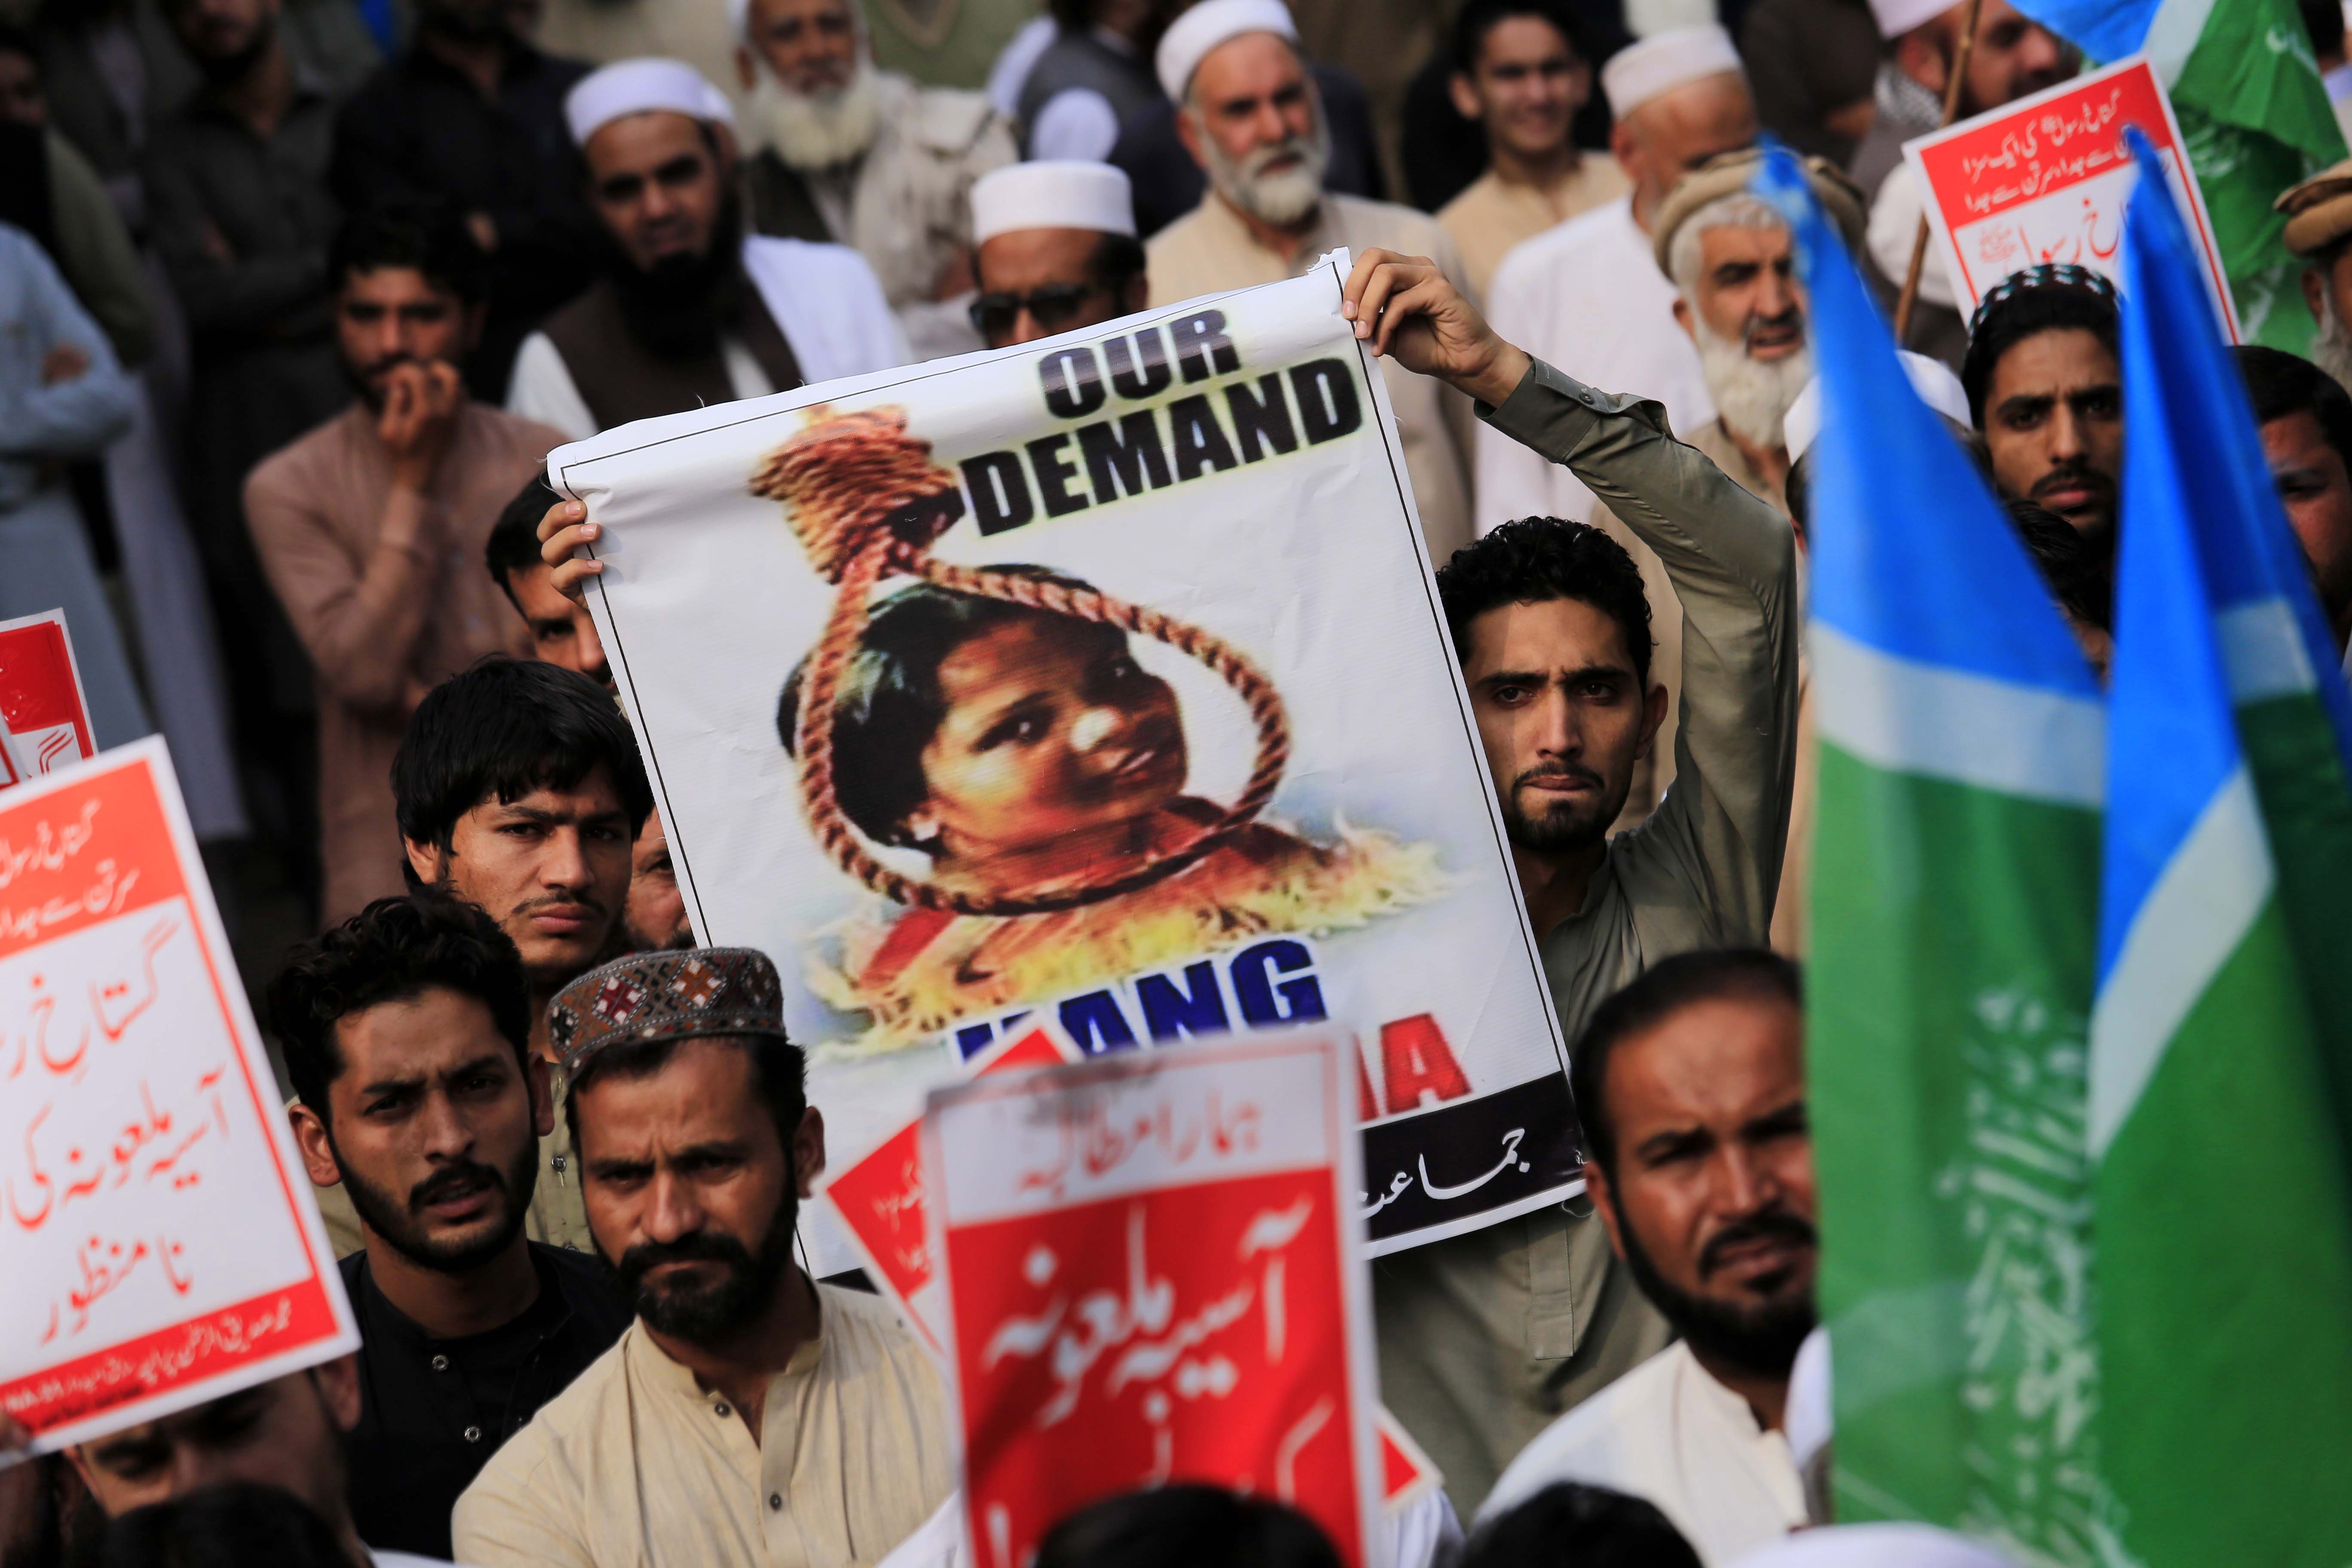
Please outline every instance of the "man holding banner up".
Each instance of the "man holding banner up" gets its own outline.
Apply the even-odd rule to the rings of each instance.
[[[1673,436],[1657,404],[1595,391],[1501,340],[1433,262],[1375,249],[1358,257],[1343,308],[1375,352],[1470,395],[1482,419],[1575,472],[1660,556],[1681,601],[1686,627],[1675,788],[1643,827],[1607,839],[1636,761],[1664,718],[1664,690],[1648,683],[1648,620],[1601,610],[1601,575],[1637,582],[1621,547],[1581,525],[1528,519],[1456,554],[1438,577],[1563,1033],[1573,1040],[1598,1003],[1663,957],[1692,949],[1764,942],[1778,887],[1794,767],[1798,623],[1792,534],[1780,516]],[[1444,1470],[1456,1501],[1475,1504],[1507,1461],[1554,1416],[1665,1343],[1664,1326],[1612,1266],[1599,1225],[1547,1210],[1381,1260],[1374,1272],[1384,1397]],[[1617,574],[1598,560],[1563,574],[1528,570],[1577,549],[1618,556]],[[1577,545],[1528,550],[1533,531],[1574,530]]]

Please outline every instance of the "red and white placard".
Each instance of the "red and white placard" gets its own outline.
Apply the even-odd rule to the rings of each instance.
[[[5,787],[9,772],[37,777],[93,756],[96,749],[86,700],[62,610],[52,611],[0,623],[0,726],[8,731],[12,761],[0,763],[0,787]]]
[[[2231,342],[2241,335],[2218,246],[2168,97],[2146,57],[2136,56],[1904,144],[1905,156],[1925,193],[1933,241],[1964,317],[2002,278],[2042,263],[2074,263],[2120,281],[2121,233],[2126,202],[2138,175],[2123,137],[2126,127],[2137,124],[2150,140],[2202,258],[2210,292]]]
[[[936,1356],[945,1359],[948,1334],[931,1265],[917,1119],[855,1163],[825,1176],[820,1194],[831,1202],[877,1290],[891,1300]],[[1049,1014],[1041,1014],[964,1065],[971,1077],[1072,1064],[1086,1058]]]
[[[1352,1114],[1354,1084],[1345,1037],[1318,1030],[1126,1056],[933,1090],[921,1128],[933,1261],[946,1303],[971,1539],[981,1568],[1022,1568],[1055,1521],[1103,1497],[1175,1480],[1201,1481],[1280,1499],[1316,1521],[1351,1565],[1374,1557],[1382,1478]]]
[[[163,742],[151,738],[23,784],[0,796],[0,1405],[34,1431],[39,1451],[82,1440],[342,1354],[357,1346],[355,1325],[216,912]]]

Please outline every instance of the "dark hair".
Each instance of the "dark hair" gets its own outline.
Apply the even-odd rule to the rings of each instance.
[[[787,1152],[806,1108],[805,1059],[802,1050],[783,1037],[762,1034],[698,1037],[733,1045],[744,1050],[751,1060],[755,1092],[768,1109]],[[605,1078],[640,1079],[653,1075],[666,1066],[685,1040],[671,1037],[607,1047],[586,1057],[572,1072],[564,1102],[564,1117],[574,1148],[579,1144],[578,1106],[585,1089]]]
[[[404,840],[447,848],[457,820],[491,796],[507,805],[540,788],[572,789],[601,765],[608,771],[627,815],[633,839],[653,805],[633,733],[612,696],[583,674],[551,664],[493,655],[433,689],[412,715],[391,768],[398,827]]]
[[[563,500],[547,482],[544,471],[535,473],[502,510],[487,540],[484,555],[488,570],[520,612],[520,608],[510,580],[511,574],[542,563],[537,529],[548,509]]]
[[[2298,0],[2298,9],[2316,57],[2323,60],[2329,57],[2343,54],[2346,47],[2346,18],[2340,0]]]
[[[1098,289],[1115,295],[1146,271],[1147,258],[1141,241],[1130,236],[1107,233],[1102,235],[1092,254],[1089,264],[1093,282]]]
[[[1701,1560],[1685,1539],[1652,1501],[1597,1486],[1564,1480],[1547,1487],[1475,1529],[1456,1562],[1456,1568],[1532,1568],[1538,1564],[1575,1564],[1577,1568],[1700,1568]]]
[[[40,51],[32,32],[15,23],[0,22],[0,54],[14,54],[26,58],[33,63],[37,79],[43,77]]]
[[[2112,631],[2114,558],[2112,548],[2104,548],[2063,518],[2025,499],[2013,499],[2004,503],[2010,522],[2027,549],[2053,597],[2071,619],[2106,631]]]
[[[1811,457],[1820,449],[1818,440],[1791,463],[1782,489],[1787,509],[1801,536],[1810,529],[1813,475]],[[1936,418],[1966,453],[1989,487],[1992,484],[1989,451],[1979,431],[1939,411],[1934,411]]]
[[[330,1121],[330,1088],[345,1068],[336,1030],[340,1020],[385,1003],[412,999],[431,988],[446,988],[482,1002],[527,1068],[532,1013],[528,981],[517,947],[491,917],[473,905],[436,893],[377,900],[341,924],[297,948],[267,990],[266,1011],[278,1038],[294,1093],[323,1121]]]
[[[279,1487],[234,1480],[209,1485],[173,1499],[126,1511],[107,1527],[98,1561],[101,1568],[247,1568],[259,1563],[274,1568],[348,1568],[350,1560],[331,1525],[292,1493]]]
[[[1796,963],[1762,948],[1726,948],[1682,953],[1662,960],[1598,1005],[1570,1055],[1571,1094],[1585,1133],[1588,1155],[1604,1170],[1614,1173],[1615,1141],[1606,1112],[1605,1077],[1611,1052],[1625,1039],[1652,1028],[1685,1008],[1706,1001],[1729,999],[1778,1001],[1801,1008],[1801,974]]]
[[[346,216],[331,239],[328,258],[330,288],[339,291],[353,275],[388,268],[415,268],[433,283],[448,289],[468,306],[483,301],[488,289],[488,258],[455,206],[435,198],[390,199]]]
[[[1580,18],[1559,0],[1469,0],[1456,17],[1452,44],[1454,68],[1466,75],[1474,74],[1486,37],[1500,22],[1519,17],[1531,17],[1549,24],[1565,40],[1577,61],[1592,61]]]
[[[2091,331],[2111,353],[2119,355],[2119,316],[2113,295],[2061,284],[2022,288],[1998,299],[1989,296],[1974,324],[1959,374],[1968,399],[1971,422],[1982,429],[1986,400],[1999,363],[2017,343],[2047,331],[2074,329]]]
[[[2316,421],[2327,444],[2337,452],[2352,473],[2352,395],[2330,374],[2308,360],[2263,345],[2242,345],[2232,350],[2259,426],[2300,413],[2309,413]]]
[[[1112,1496],[1073,1512],[1056,1523],[1041,1542],[1032,1568],[1186,1568],[1213,1563],[1222,1568],[1338,1568],[1339,1557],[1323,1532],[1303,1514],[1268,1498],[1239,1495],[1212,1485],[1178,1484]]]
[[[1466,663],[1470,650],[1470,627],[1478,616],[1501,605],[1571,599],[1592,605],[1616,621],[1624,636],[1638,680],[1646,690],[1654,645],[1650,631],[1652,612],[1638,568],[1622,546],[1600,528],[1549,517],[1528,517],[1508,521],[1455,552],[1435,572],[1439,593],[1458,659]]]
[[[1074,632],[1124,647],[1125,633],[1104,623],[1074,620],[1028,606],[919,583],[892,595],[876,606],[837,686],[835,705],[835,772],[837,797],[845,815],[861,832],[879,844],[916,847],[904,824],[928,795],[920,758],[946,713],[938,679],[939,666],[959,647],[997,626],[1039,616],[1066,624]],[[810,661],[804,657],[782,690],[776,721],[779,735],[788,752],[794,750],[801,693]],[[1085,582],[1032,565],[1007,565],[995,570],[1081,591],[1090,588]]]

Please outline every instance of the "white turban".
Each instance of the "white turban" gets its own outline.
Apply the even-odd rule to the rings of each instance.
[[[1800,1531],[1735,1560],[1733,1568],[2016,1568],[2011,1560],[1988,1545],[1936,1527],[1914,1523],[1871,1523],[1827,1527]]]
[[[1157,78],[1171,100],[1182,102],[1195,69],[1210,52],[1235,37],[1255,32],[1274,33],[1296,44],[1298,35],[1290,12],[1282,0],[1203,0],[1180,16],[1164,34],[1155,54]]]
[[[1898,357],[1915,392],[1928,407],[1966,427],[1971,424],[1969,403],[1961,382],[1944,363],[1909,351],[1898,351]],[[1792,464],[1807,451],[1817,437],[1821,425],[1821,385],[1817,376],[1801,389],[1784,417],[1783,427],[1790,460]]]
[[[1890,42],[1923,26],[1954,6],[1954,0],[1869,0],[1869,7],[1883,39]]]
[[[657,58],[641,58],[616,62],[598,69],[578,82],[566,96],[563,109],[574,144],[583,148],[593,134],[611,121],[633,114],[653,111],[674,112],[702,122],[720,118],[715,107],[725,100],[696,69],[678,60]]]
[[[1744,68],[1730,36],[1721,26],[1708,25],[1667,30],[1627,46],[1609,59],[1601,71],[1602,87],[1612,115],[1621,121],[1644,103],[1688,83],[1726,73],[1744,75]]]
[[[970,194],[976,244],[1016,230],[1054,228],[1091,230],[1133,237],[1136,233],[1130,180],[1123,171],[1106,163],[1078,161],[1036,161],[1003,165],[975,181]]]

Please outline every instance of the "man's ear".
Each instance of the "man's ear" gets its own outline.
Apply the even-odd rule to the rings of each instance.
[[[532,1114],[535,1136],[543,1139],[551,1135],[555,1125],[555,1111],[552,1100],[551,1069],[546,1059],[534,1050],[526,1049],[524,1053],[526,1077]]]
[[[2305,303],[2315,323],[2324,323],[2326,317],[2326,297],[2329,279],[2319,268],[2306,268],[2300,275],[2301,290]]]
[[[289,1108],[288,1113],[307,1173],[314,1186],[326,1187],[339,1184],[343,1178],[326,1122],[311,1107],[298,1100]]]
[[[340,1431],[348,1433],[356,1426],[362,1413],[362,1399],[355,1354],[348,1354],[310,1368],[328,1415]]]
[[[1622,118],[1613,121],[1610,133],[1610,152],[1633,185],[1639,186],[1643,174],[1643,163],[1640,143],[1626,120]]]
[[[1677,323],[1692,340],[1696,344],[1697,339],[1694,314],[1687,300],[1678,292],[1673,303],[1673,313]]]
[[[1199,121],[1197,110],[1189,102],[1180,106],[1176,117],[1176,124],[1180,140],[1197,165],[1206,172],[1209,165],[1203,152],[1203,132]]]
[[[754,91],[756,85],[756,66],[747,47],[739,45],[735,52],[735,59],[739,79],[743,89],[747,92]]]
[[[1149,303],[1149,273],[1139,273],[1128,280],[1121,289],[1120,302],[1122,313],[1132,314],[1139,312],[1147,308]]]
[[[466,308],[464,345],[468,355],[478,347],[485,331],[488,310],[488,302],[483,301]]]
[[[1896,40],[1892,58],[1899,70],[1939,97],[1945,92],[1949,78],[1952,41],[1947,38],[1938,24],[1917,27]]]
[[[1456,70],[1448,77],[1448,91],[1456,112],[1467,121],[1479,121],[1482,118],[1482,108],[1470,78],[1465,73]]]
[[[429,889],[441,881],[445,865],[445,856],[437,847],[403,837],[403,844],[409,866],[421,883]]]
[[[1668,710],[1669,698],[1666,688],[1661,683],[1651,687],[1646,695],[1640,742],[1637,750],[1637,756],[1645,756],[1649,753]]]
[[[824,1128],[821,1112],[814,1105],[806,1108],[793,1138],[793,1168],[798,1196],[804,1201],[814,1198],[816,1180],[824,1173],[826,1163]]]
[[[1625,1258],[1626,1253],[1620,1229],[1621,1221],[1612,1196],[1608,1174],[1598,1160],[1588,1156],[1582,1170],[1598,1216],[1601,1222],[1612,1250],[1621,1262]]]

